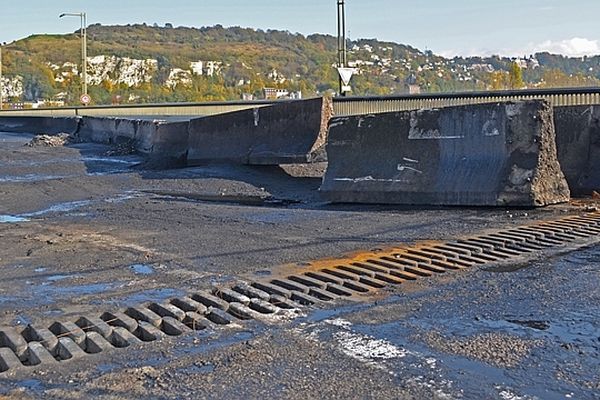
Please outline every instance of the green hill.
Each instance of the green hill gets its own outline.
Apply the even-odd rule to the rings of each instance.
[[[259,97],[265,87],[284,89],[290,92],[302,91],[304,97],[337,91],[338,79],[334,65],[336,61],[336,38],[326,35],[303,35],[280,31],[216,26],[197,29],[150,26],[144,25],[111,26],[91,25],[88,30],[88,44],[90,92],[96,103],[131,102],[195,101],[240,99],[244,92]],[[530,87],[591,86],[600,84],[600,57],[571,58],[543,53],[519,59],[474,57],[448,59],[404,45],[370,39],[349,41],[349,62],[360,71],[352,80],[353,95],[382,95],[406,93],[409,87],[424,92],[440,92]],[[80,62],[80,40],[77,32],[69,35],[36,35],[8,44],[4,50],[4,72],[14,87],[10,93],[14,101],[62,98],[68,103],[76,104],[80,88],[78,70]],[[515,62],[523,72],[523,83],[511,79],[509,72]],[[17,76],[22,77],[22,89],[18,87]]]

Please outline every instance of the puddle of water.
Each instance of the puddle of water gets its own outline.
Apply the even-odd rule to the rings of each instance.
[[[89,172],[85,175],[90,176],[103,176],[114,175],[126,172],[130,172],[130,170],[129,169],[119,168],[115,168],[100,172]]]
[[[254,275],[261,276],[268,276],[272,275],[272,272],[268,270],[259,270],[254,272]]]
[[[29,380],[24,380],[19,382],[19,386],[22,387],[29,389],[33,391],[39,391],[43,389],[43,386],[41,381],[36,379],[27,379]]]
[[[112,283],[92,283],[87,285],[83,285],[69,286],[65,288],[60,287],[60,293],[63,293],[75,295],[80,295],[95,294],[104,292],[113,287]]]
[[[96,370],[103,374],[109,373],[117,369],[118,367],[118,365],[114,364],[101,364],[96,367]]]
[[[88,284],[71,286],[65,287],[61,287],[60,289],[56,289],[60,294],[75,295],[85,295],[96,294],[101,293],[110,289],[113,287],[113,284],[107,283],[99,283],[95,284]]]
[[[30,220],[28,219],[23,217],[8,215],[0,215],[0,223],[13,223],[26,222]]]
[[[86,156],[81,158],[82,161],[87,162],[111,163],[119,164],[134,165],[140,162],[142,160],[138,159],[122,159],[106,157],[88,156]]]
[[[173,350],[174,357],[179,358],[184,358],[182,357],[198,354],[205,354],[208,352],[227,347],[239,343],[248,341],[259,335],[262,331],[262,329],[258,329],[254,332],[245,330],[236,332],[234,334],[223,337],[221,334],[218,338],[212,338],[206,342],[203,342],[199,344],[194,343],[192,346],[183,346]],[[196,334],[196,338],[205,334],[201,331]],[[190,336],[187,340],[195,338],[194,336]],[[164,364],[164,358],[159,362]]]
[[[38,267],[40,268],[36,268],[34,271],[37,273],[39,273],[47,271],[47,268],[45,267]]]
[[[59,286],[55,286],[55,283],[60,282],[65,279],[63,276],[52,276],[51,279],[40,284],[30,286],[28,291],[30,295],[24,298],[13,299],[13,302],[30,306],[37,304],[42,304],[47,305],[53,303],[58,299],[79,296],[99,294],[112,289],[118,283],[98,283],[75,285]]]
[[[72,278],[78,277],[78,275],[51,275],[46,278],[47,281],[52,282],[56,282]]]
[[[17,315],[14,320],[16,326],[17,325],[23,325],[23,326],[32,324],[32,321],[29,317],[21,315]]]
[[[80,218],[88,217],[93,214],[88,213],[81,212],[77,213],[69,213],[65,214],[66,216],[73,217],[82,217]]]
[[[306,320],[313,323],[317,322],[321,322],[338,316],[349,311],[346,309],[338,310],[340,309],[322,309],[320,310],[314,310],[307,316]]]
[[[123,195],[118,197],[103,199],[107,203],[116,204],[124,202],[128,200],[135,199],[141,197],[140,194],[135,193],[133,194]]]
[[[54,317],[59,316],[64,314],[64,311],[60,309],[51,309],[53,310],[49,310],[42,313],[47,316],[52,316]]]
[[[486,268],[482,268],[483,271],[497,273],[505,273],[516,272],[532,265],[530,264],[525,263],[522,263],[518,264],[509,264],[492,267]]]
[[[150,275],[155,273],[154,268],[149,265],[143,264],[134,264],[128,267],[136,274],[141,275]]]
[[[521,320],[507,320],[507,322],[518,325],[538,330],[544,331],[549,329],[551,324],[547,321]]]
[[[233,282],[236,282],[236,279],[230,276],[226,275],[211,275],[208,279],[210,284],[214,286],[217,285],[222,285],[233,284]]]
[[[258,195],[211,194],[201,193],[186,193],[167,191],[162,191],[148,190],[147,192],[160,196],[167,200],[171,199],[175,200],[194,201],[198,201],[210,203],[216,203],[233,204],[253,206],[263,206],[269,204],[277,204],[270,198]]]
[[[61,212],[69,212],[88,205],[92,202],[88,200],[84,200],[82,201],[75,201],[56,204],[46,209],[30,213],[20,214],[20,216],[25,217],[37,217],[45,215],[45,214]]]
[[[251,222],[261,223],[268,224],[275,224],[279,223],[292,222],[296,220],[309,218],[307,215],[294,212],[287,210],[282,211],[278,211],[259,213],[253,213],[247,216],[246,219]]]
[[[36,182],[49,180],[62,179],[69,177],[70,176],[52,175],[30,174],[19,176],[4,176],[0,177],[0,183],[9,183],[32,182]]]
[[[131,304],[135,305],[149,301],[161,302],[170,298],[183,296],[186,293],[180,290],[166,288],[164,289],[156,289],[148,290],[133,294],[129,296],[114,301],[115,303],[127,305]]]
[[[55,204],[45,209],[37,211],[15,215],[0,215],[0,223],[11,223],[26,222],[30,220],[29,218],[38,217],[53,213],[69,213],[70,216],[82,216],[84,217],[89,215],[89,213],[70,213],[73,211],[92,204],[93,200],[83,200],[79,201],[74,201]],[[112,198],[109,198],[102,200],[108,203],[118,203],[135,198],[140,197],[140,194],[128,191],[126,194]]]

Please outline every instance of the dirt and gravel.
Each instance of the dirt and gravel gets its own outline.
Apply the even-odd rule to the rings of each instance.
[[[435,332],[427,332],[423,335],[423,339],[428,346],[440,351],[482,361],[491,365],[508,368],[517,366],[531,352],[534,347],[539,347],[543,345],[543,341],[529,340],[525,340],[513,335],[490,333],[482,334],[464,339],[456,339],[452,337],[445,337],[434,331]]]
[[[32,135],[0,134],[0,302],[0,326],[49,326],[52,322],[164,299],[235,280],[269,276],[307,261],[400,243],[452,238],[593,209],[597,205],[588,201],[536,210],[516,209],[425,208],[333,205],[322,202],[318,189],[324,166],[245,167],[214,165],[178,170],[145,171],[142,158],[99,145],[81,143],[62,146],[26,146]],[[60,368],[40,367],[30,372],[0,375],[0,394],[14,398],[194,399],[199,398],[411,398],[596,399],[600,353],[600,315],[594,306],[600,299],[600,248],[592,246],[509,268],[481,268],[411,283],[376,297],[341,303],[329,308],[303,310],[299,317],[270,323],[253,322],[110,351],[60,364]]]
[[[74,143],[75,141],[73,137],[67,133],[61,133],[56,135],[50,135],[44,134],[36,135],[31,141],[27,143],[27,146],[32,147],[36,147],[40,146],[51,147],[64,146],[71,143]]]

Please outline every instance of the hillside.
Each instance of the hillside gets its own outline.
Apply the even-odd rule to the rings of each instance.
[[[89,91],[96,104],[179,101],[232,100],[241,98],[243,94],[262,97],[264,88],[285,89],[288,93],[301,92],[304,97],[335,91],[337,87],[337,72],[333,67],[336,60],[336,38],[326,35],[303,35],[271,30],[266,31],[234,27],[176,28],[141,25],[111,26],[91,25],[88,30],[88,73]],[[353,95],[381,95],[405,93],[409,90],[425,92],[441,92],[528,87],[590,86],[600,84],[600,57],[571,58],[543,53],[520,59],[472,57],[448,59],[401,44],[363,39],[348,42],[350,65],[359,71],[352,81]],[[76,104],[80,91],[80,42],[77,33],[66,35],[36,35],[11,43],[4,48],[4,96],[14,101],[33,101],[41,99],[60,99],[69,104]]]

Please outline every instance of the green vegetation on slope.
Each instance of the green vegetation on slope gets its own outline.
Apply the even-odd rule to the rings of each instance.
[[[305,97],[336,90],[338,85],[337,71],[333,68],[336,61],[336,38],[326,35],[303,35],[271,30],[266,31],[235,27],[172,28],[143,25],[111,26],[91,25],[88,30],[88,55],[92,57],[102,55],[139,60],[156,59],[156,69],[147,81],[120,82],[115,71],[110,71],[106,80],[90,86],[90,92],[96,104],[111,103],[117,99],[122,102],[157,102],[223,100],[239,99],[244,92],[259,96],[265,86],[302,92]],[[361,71],[352,80],[354,95],[382,95],[406,93],[409,83],[423,92],[440,92],[531,87],[590,86],[600,84],[600,57],[570,58],[543,53],[517,60],[497,57],[484,58],[478,57],[448,59],[404,45],[370,39],[349,42],[349,61]],[[21,100],[51,99],[60,94],[70,103],[77,103],[81,81],[76,73],[64,73],[64,63],[80,64],[80,39],[77,32],[69,35],[35,35],[8,45],[4,53],[4,72],[8,75],[21,75],[24,79],[24,92]],[[189,74],[189,82],[169,86],[165,85],[173,69],[190,70],[190,62],[213,61],[221,63],[222,67],[214,76]]]

